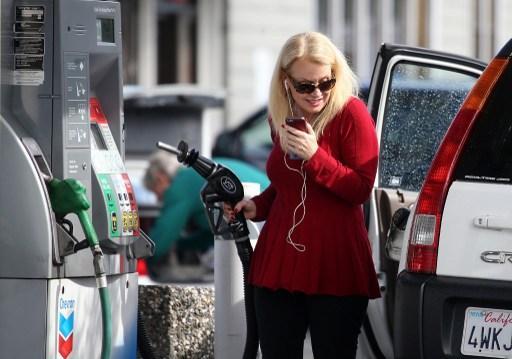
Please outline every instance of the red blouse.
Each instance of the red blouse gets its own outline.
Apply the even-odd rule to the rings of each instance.
[[[252,259],[249,280],[253,285],[275,289],[283,289],[311,294],[343,295],[361,295],[376,299],[380,294],[361,206],[370,195],[375,178],[378,158],[378,147],[374,124],[363,102],[356,98],[351,98],[344,107],[327,126],[318,141],[319,147],[311,159],[303,164],[306,175],[306,212],[303,222],[297,226],[291,236],[292,241],[305,246],[305,251],[300,252],[287,242],[287,236],[293,222],[293,212],[301,200],[302,179],[300,174],[287,168],[284,162],[284,153],[277,138],[267,163],[267,173],[272,183],[267,189],[253,199],[257,207],[256,221],[266,220],[256,245]],[[301,160],[286,159],[290,167],[300,169]],[[300,208],[296,215],[296,222],[301,218],[302,213]]]

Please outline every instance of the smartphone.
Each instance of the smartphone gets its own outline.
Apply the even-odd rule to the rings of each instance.
[[[287,117],[285,121],[287,125],[291,126],[304,132],[307,132],[306,122],[304,117]]]

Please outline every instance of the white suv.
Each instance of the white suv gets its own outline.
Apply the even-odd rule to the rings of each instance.
[[[378,55],[369,91],[368,107],[375,121],[380,146],[379,165],[373,193],[365,207],[367,223],[373,256],[381,288],[382,299],[370,301],[367,318],[364,322],[358,354],[359,358],[427,358],[460,357],[460,337],[456,338],[455,328],[462,328],[464,321],[464,304],[455,299],[460,287],[460,279],[436,276],[435,259],[436,247],[427,247],[425,229],[429,225],[436,227],[435,216],[429,213],[415,221],[418,237],[414,249],[409,252],[415,259],[426,262],[421,273],[411,271],[413,267],[407,267],[398,277],[402,240],[409,241],[408,235],[403,236],[410,208],[415,203],[430,166],[443,137],[466,97],[485,67],[484,63],[476,60],[428,50],[383,44]],[[455,239],[447,241],[451,247],[445,252],[448,261],[452,258],[460,258],[455,266],[465,273],[466,250],[472,243],[465,234]],[[431,281],[449,282],[439,290],[446,294],[446,298],[439,301],[440,295],[436,290],[429,291]],[[462,220],[465,209],[459,208],[450,213],[450,222]],[[462,311],[462,317],[457,317],[450,309],[452,305]],[[428,188],[421,193],[431,193]],[[472,306],[489,307],[484,304]],[[439,176],[437,171],[431,174]]]
[[[397,286],[396,308],[402,308],[395,315],[395,357],[409,358],[414,353],[424,358],[457,357],[510,357],[512,349],[512,244],[512,87],[511,40],[490,63],[468,95],[443,140],[432,163],[408,223]]]
[[[381,142],[379,173],[369,210],[379,214],[378,219],[369,225],[373,246],[380,246],[381,252],[375,259],[380,272],[384,300],[374,303],[373,314],[376,318],[386,313],[394,338],[386,343],[376,325],[367,325],[374,335],[365,328],[366,339],[377,347],[373,357],[420,358],[510,357],[512,353],[512,53],[511,40],[489,64],[473,87],[472,83],[482,68],[477,62],[450,61],[453,66],[444,65],[442,58],[429,57],[423,68],[410,71],[404,76],[395,74],[402,61],[404,67],[423,67],[417,63],[396,59],[385,65],[390,86],[381,86],[383,93],[372,97],[371,91],[369,107],[374,110]],[[408,81],[415,76],[415,81],[432,79],[430,87],[450,89],[442,97],[428,100],[427,95],[420,101],[403,101],[411,107],[416,123],[403,125],[402,117],[392,124],[386,114],[396,112],[398,118],[403,115],[393,98],[393,82]],[[438,137],[428,132],[442,128],[430,122],[444,114],[451,124],[440,145],[425,143]],[[459,92],[470,90],[455,117],[451,107],[459,108]],[[425,152],[411,151],[412,156],[407,156],[407,146],[425,146]],[[395,261],[402,248],[398,274],[395,284]],[[401,142],[395,150],[391,137],[396,136]],[[416,116],[426,109],[432,116]],[[437,150],[431,165],[428,158]]]

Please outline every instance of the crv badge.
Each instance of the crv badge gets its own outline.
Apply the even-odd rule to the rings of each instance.
[[[512,252],[506,251],[486,251],[482,252],[480,257],[484,262],[491,263],[497,263],[502,264],[506,262],[507,260],[512,263]]]

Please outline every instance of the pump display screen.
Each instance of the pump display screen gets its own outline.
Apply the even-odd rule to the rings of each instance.
[[[96,20],[97,30],[97,42],[110,43],[115,43],[114,28],[114,18],[99,18]]]
[[[96,144],[96,148],[100,150],[108,150],[108,149],[101,133],[98,125],[96,124],[91,124],[91,132],[93,137]]]

